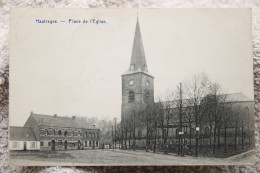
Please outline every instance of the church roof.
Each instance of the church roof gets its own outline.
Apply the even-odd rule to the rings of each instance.
[[[227,94],[226,97],[226,102],[234,102],[241,101],[239,102],[248,101],[255,101],[251,99],[244,95],[245,94],[239,93],[233,93],[231,94]]]
[[[36,137],[31,127],[22,127],[10,126],[9,131],[10,136],[9,140],[14,141],[37,141]]]
[[[234,93],[230,94],[226,94],[221,96],[225,97],[225,101],[226,103],[239,102],[244,102],[253,101],[251,102],[255,101],[249,98],[243,94],[241,93]],[[164,108],[169,107],[169,108],[173,108],[177,107],[178,101],[179,100],[172,100],[168,101],[164,101],[155,103],[157,104],[161,104]],[[185,106],[192,106],[192,101],[191,103],[189,99],[183,99],[183,104],[184,102]]]
[[[32,116],[37,123],[41,125],[47,126],[64,127],[78,128],[93,129],[98,129],[92,125],[91,125],[84,119],[80,117],[74,117],[76,116],[70,117],[65,117],[54,115],[49,115],[37,114],[33,113],[29,116]]]
[[[123,73],[126,74],[130,74],[138,72],[143,72],[149,75],[148,70],[148,68],[146,62],[145,54],[143,46],[141,33],[139,24],[138,17],[137,20],[135,32],[133,45],[131,59],[130,66],[127,72]]]

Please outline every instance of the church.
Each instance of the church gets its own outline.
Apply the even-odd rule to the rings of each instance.
[[[200,124],[196,126],[194,122],[189,121],[187,117],[189,116],[188,110],[192,109],[192,106],[187,106],[183,108],[183,115],[181,129],[180,126],[179,114],[176,112],[177,108],[175,99],[169,102],[154,103],[154,77],[149,73],[144,50],[139,22],[137,18],[130,64],[126,72],[121,75],[122,79],[122,94],[121,117],[121,128],[117,133],[116,141],[120,143],[123,149],[145,149],[158,150],[167,148],[173,152],[179,152],[180,148],[180,143],[184,144],[188,144],[190,148],[196,146],[202,148],[212,147],[214,141],[215,145],[221,146],[225,145],[225,150],[227,150],[227,146],[236,147],[240,145],[243,149],[247,144],[248,148],[254,145],[254,130],[253,126],[254,120],[253,116],[254,114],[254,101],[250,99],[241,93],[229,94],[225,94],[225,104],[230,106],[234,116],[246,115],[248,121],[240,121],[234,124],[230,123],[229,127],[226,127],[226,124],[219,121],[218,124],[210,120],[209,116],[205,116]],[[145,118],[137,118],[147,113],[147,108],[152,105],[159,105],[164,115],[168,109],[171,115],[168,125],[164,121],[164,126],[158,122],[153,122],[152,115]],[[238,113],[234,113],[234,110],[239,110],[243,110]],[[150,124],[148,127],[146,120],[150,120]]]

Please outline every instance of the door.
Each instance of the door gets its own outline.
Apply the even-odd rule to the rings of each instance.
[[[81,144],[79,140],[78,143],[78,149],[80,149]]]
[[[55,140],[52,140],[52,150],[55,150]]]
[[[67,149],[67,140],[65,140],[65,147],[64,145],[66,151]]]
[[[24,142],[24,150],[28,149],[27,148],[27,144],[28,143]]]

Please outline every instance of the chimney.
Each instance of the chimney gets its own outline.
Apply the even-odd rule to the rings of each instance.
[[[57,114],[54,114],[55,119],[57,116]]]
[[[72,119],[75,120],[76,116],[72,116]]]

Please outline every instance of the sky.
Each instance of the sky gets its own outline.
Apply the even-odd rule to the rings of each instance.
[[[68,116],[72,115],[110,119],[114,117],[121,118],[121,75],[129,68],[137,16],[137,12],[139,21],[148,69],[149,73],[155,77],[154,84],[155,98],[174,88],[182,81],[197,73],[206,73],[212,81],[219,82],[227,93],[236,93],[241,92],[253,100],[253,67],[251,21],[251,9],[127,9],[19,9],[11,9],[10,32],[11,45],[10,52],[10,125],[23,126],[32,111],[40,114]],[[57,20],[58,23],[37,23],[36,19],[43,20]],[[98,24],[90,23],[90,19],[106,21]],[[81,23],[68,23],[74,21],[81,20]],[[82,23],[84,19],[89,23]]]

